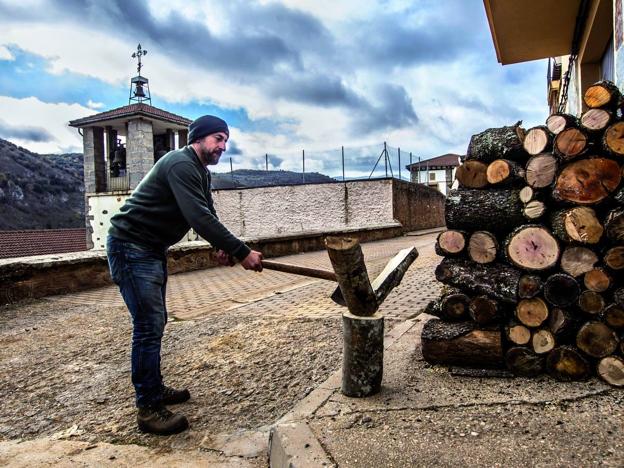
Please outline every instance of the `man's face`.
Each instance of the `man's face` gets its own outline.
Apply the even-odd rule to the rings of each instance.
[[[226,151],[226,143],[228,139],[228,135],[223,132],[217,132],[219,133],[210,134],[199,140],[200,156],[203,160],[204,164],[209,165],[216,165],[219,161],[221,154]]]

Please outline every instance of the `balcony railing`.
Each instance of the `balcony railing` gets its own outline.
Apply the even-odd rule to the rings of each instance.
[[[126,175],[114,177],[112,175],[109,179],[108,187],[108,191],[112,192],[113,191],[129,191],[129,177],[126,173]]]

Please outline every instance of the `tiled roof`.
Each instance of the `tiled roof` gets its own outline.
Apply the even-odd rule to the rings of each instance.
[[[415,170],[436,167],[455,167],[459,166],[459,161],[460,155],[450,153],[444,155],[408,165],[407,164],[406,168]]]
[[[153,106],[142,103],[136,103],[100,113],[90,116],[70,121],[69,125],[73,127],[82,127],[91,124],[103,121],[137,115],[142,115],[161,120],[170,121],[181,125],[188,126],[192,121],[186,118],[166,111]]]
[[[66,229],[32,230],[0,231],[0,258],[9,258],[38,255],[83,251],[87,250],[86,239],[86,228],[79,229]]]

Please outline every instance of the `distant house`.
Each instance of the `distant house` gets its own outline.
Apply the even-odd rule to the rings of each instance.
[[[450,153],[433,158],[408,165],[405,167],[410,171],[411,177],[411,182],[416,183],[425,184],[431,187],[436,188],[445,195],[452,185],[455,178],[455,173],[456,169],[460,164],[460,155]]]

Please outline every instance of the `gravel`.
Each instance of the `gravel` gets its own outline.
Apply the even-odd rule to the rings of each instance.
[[[339,317],[309,319],[298,317],[265,317],[252,307],[237,309],[195,321],[173,321],[168,324],[163,343],[163,374],[167,385],[190,388],[192,401],[172,408],[183,413],[190,419],[191,430],[175,436],[159,437],[142,434],[136,429],[134,399],[129,363],[131,326],[126,308],[88,305],[68,306],[45,300],[0,307],[0,390],[3,400],[0,410],[0,440],[31,439],[47,436],[76,440],[179,449],[207,448],[215,437],[243,430],[252,430],[273,423],[340,366],[341,334]]]

